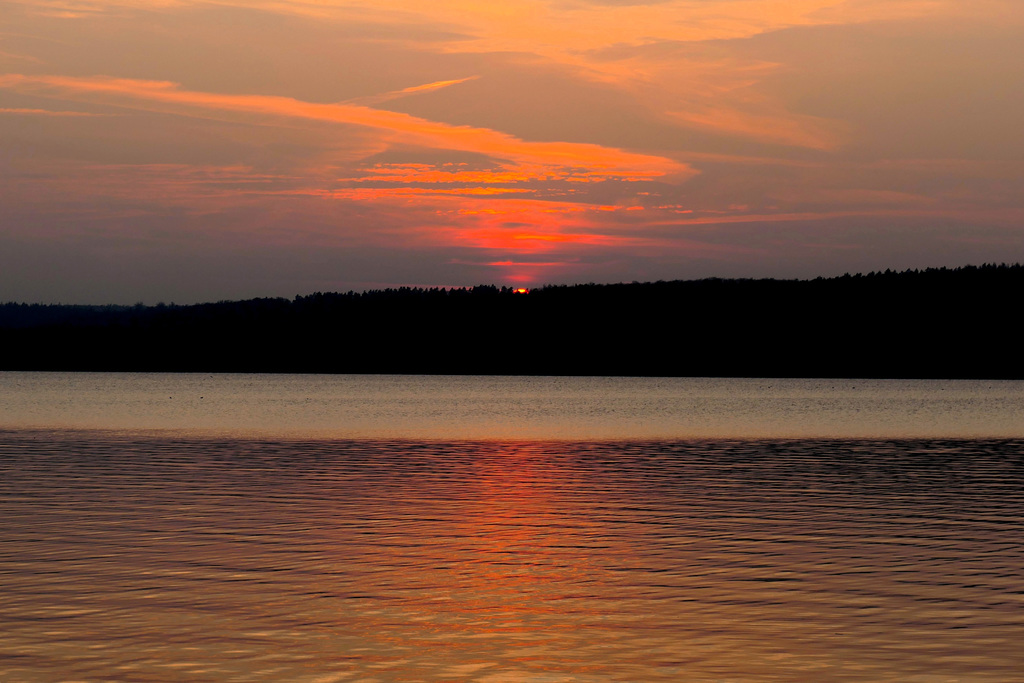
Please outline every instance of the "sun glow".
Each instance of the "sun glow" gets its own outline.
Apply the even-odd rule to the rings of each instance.
[[[14,0],[5,6],[0,44],[0,198],[0,285],[10,298],[117,299],[141,283],[160,280],[139,297],[200,299],[393,284],[508,282],[524,289],[546,283],[759,275],[797,277],[860,269],[1024,259],[1024,141],[1019,134],[1024,98],[1013,88],[1024,60],[1024,3],[1015,0],[445,0]],[[224,278],[222,264],[232,272],[262,273],[253,278]],[[196,267],[195,285],[174,284]]]

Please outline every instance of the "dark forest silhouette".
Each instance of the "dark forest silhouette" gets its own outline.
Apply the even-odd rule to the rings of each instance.
[[[91,306],[0,304],[0,369],[48,370],[379,373],[818,377],[1024,378],[1019,339],[1013,331],[1024,289],[1024,265],[986,265],[799,280],[712,279],[632,284],[549,286],[525,294],[493,286],[447,289],[404,288],[343,293],[317,293],[292,299],[258,299],[191,305]]]

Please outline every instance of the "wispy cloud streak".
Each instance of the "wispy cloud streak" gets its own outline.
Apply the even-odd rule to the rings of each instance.
[[[59,111],[31,108],[0,108],[0,114],[37,116],[52,117],[105,117],[112,116],[112,114],[107,114],[72,111]]]
[[[525,141],[508,134],[485,128],[445,124],[401,113],[380,110],[358,105],[313,103],[281,96],[221,94],[186,90],[171,82],[101,77],[86,78],[9,74],[0,77],[0,87],[26,93],[68,99],[76,99],[131,108],[171,107],[175,113],[188,114],[188,109],[197,109],[359,126],[376,130],[391,142],[432,148],[473,152],[526,164],[538,164],[549,167],[577,167],[586,171],[600,171],[603,175],[634,179],[648,179],[668,176],[687,177],[696,173],[688,165],[664,157],[635,153],[594,144]]]
[[[358,105],[367,106],[381,103],[407,96],[440,90],[477,79],[478,75],[460,79],[438,81],[384,93],[346,100],[338,104],[344,105]]]

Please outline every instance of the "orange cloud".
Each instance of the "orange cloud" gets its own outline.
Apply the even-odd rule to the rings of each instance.
[[[83,112],[71,111],[56,111],[40,109],[24,108],[0,108],[0,114],[24,115],[28,115],[52,117],[101,117],[112,116],[109,114],[104,114]]]
[[[532,194],[549,201],[574,195],[579,203],[588,202],[579,189],[565,187],[565,183],[597,183],[612,180],[639,182],[648,178],[641,174],[628,178],[572,167],[545,167],[538,165],[499,163],[490,168],[469,170],[462,164],[445,163],[438,165],[416,163],[412,164],[381,164],[359,169],[360,176],[339,178],[337,182],[354,184],[348,196],[355,198],[360,195],[367,197],[401,197],[415,194],[493,195]],[[604,206],[603,210],[617,210],[621,207]],[[634,211],[641,207],[629,207]]]
[[[0,50],[0,59],[6,59],[24,61],[35,63],[42,63],[42,60],[30,55],[9,52]]]
[[[496,50],[538,54],[560,61],[586,63],[585,52],[610,45],[633,44],[663,40],[697,41],[742,38],[782,28],[835,22],[844,12],[860,21],[878,20],[899,12],[903,16],[927,16],[942,8],[956,4],[957,0],[851,0],[717,0],[710,2],[687,0],[667,0],[659,2],[588,3],[559,0],[447,0],[441,3],[425,3],[420,0],[346,0],[320,4],[338,10],[361,11],[372,16],[414,15],[421,22],[458,27],[476,40],[457,40],[444,45],[448,51]],[[276,5],[301,11],[306,2],[280,0]],[[836,14],[824,15],[830,10],[836,10]]]
[[[688,126],[709,130],[722,134],[744,137],[768,143],[782,144],[821,150],[831,150],[837,148],[845,139],[845,128],[840,123],[821,118],[784,112],[771,112],[769,106],[760,111],[746,111],[730,106],[705,106],[694,111],[676,111],[669,114],[671,118]]]
[[[360,201],[389,200],[408,200],[420,197],[453,195],[454,196],[491,196],[533,194],[535,190],[524,188],[467,187],[463,188],[423,187],[377,188],[366,188],[360,187],[329,190],[301,190],[294,193],[316,194],[337,199],[346,199]]]
[[[350,105],[362,105],[366,106],[396,99],[404,96],[434,91],[463,83],[477,79],[478,75],[465,78],[452,80],[443,80],[381,94],[358,98],[354,98],[340,103]]]
[[[123,107],[167,111],[186,115],[197,109],[290,120],[296,119],[359,126],[378,131],[388,142],[429,148],[472,152],[524,164],[559,169],[579,169],[583,172],[626,179],[646,179],[664,177],[685,178],[697,173],[687,165],[664,157],[635,153],[594,144],[559,142],[529,142],[492,129],[444,124],[405,114],[346,104],[320,104],[279,96],[222,94],[183,90],[172,82],[98,77],[87,78],[9,74],[0,77],[0,87],[31,94],[82,100]]]

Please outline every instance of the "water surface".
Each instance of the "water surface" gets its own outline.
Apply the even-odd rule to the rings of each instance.
[[[1011,681],[1024,672],[1024,404],[1020,382],[877,382],[842,380],[137,375],[0,373],[0,679],[6,681],[698,681]]]
[[[675,378],[410,376],[81,373],[0,373],[0,428],[142,430],[211,435],[278,437],[481,439],[614,439],[820,437],[1024,437],[1024,381],[846,380]]]
[[[1024,672],[1024,576],[1024,442],[1019,440],[572,442],[247,441],[5,433],[0,440],[0,515],[0,680],[586,681],[1010,681]]]

